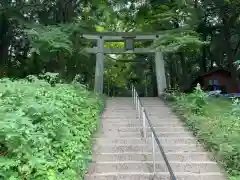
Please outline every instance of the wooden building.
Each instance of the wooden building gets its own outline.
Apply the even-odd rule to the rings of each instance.
[[[221,90],[223,94],[239,93],[239,91],[231,75],[231,72],[225,69],[219,69],[221,68],[204,73],[201,74],[192,82],[191,87],[188,91],[188,92],[194,89],[198,83],[199,83],[204,91],[210,91],[217,90]]]

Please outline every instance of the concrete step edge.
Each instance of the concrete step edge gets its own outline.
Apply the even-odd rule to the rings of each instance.
[[[153,161],[102,161],[100,162],[92,162],[92,164],[153,164]],[[192,164],[211,164],[218,165],[218,163],[214,161],[199,161],[189,162],[173,161],[169,161],[170,165],[173,164],[189,165]],[[166,162],[164,161],[155,161],[156,164],[162,164],[166,165]]]
[[[113,138],[105,136],[106,137],[99,137],[93,138],[94,141],[101,140],[107,140],[111,141],[116,140],[140,140],[144,141],[144,139],[139,137],[121,137],[123,138],[119,137]],[[158,137],[159,140],[164,139],[164,140],[169,139],[169,140],[178,139],[183,139],[196,140],[196,138],[190,136],[188,137],[178,137],[180,138],[172,137]],[[151,140],[151,138],[148,139]]]
[[[145,146],[149,146],[153,145],[149,142],[145,144],[144,143],[142,144],[132,144],[128,143],[124,144],[116,143],[106,143],[103,145],[99,144],[101,143],[95,142],[95,145],[99,146],[97,147],[105,146],[109,147],[124,146],[142,146],[140,147]],[[201,146],[201,144],[195,143],[181,143],[175,144],[177,143],[160,142],[163,147],[171,146],[175,145],[173,146],[192,146],[190,147],[197,146]]]
[[[99,152],[101,153],[94,153],[97,155],[126,155],[124,154],[129,155],[135,154],[144,155],[152,155],[152,152],[124,152],[108,153],[103,153]],[[194,154],[199,155],[207,155],[210,153],[206,152],[165,152],[166,155],[196,155]],[[159,152],[155,154],[157,154],[157,155],[162,153]]]
[[[160,175],[169,175],[169,172],[157,172],[153,173],[149,172],[126,172],[128,173],[124,172],[111,172],[107,173],[94,173],[90,175],[88,173],[87,176],[115,176],[136,175],[150,176],[155,175],[159,176]],[[200,173],[184,172],[175,172],[173,173],[177,176],[182,175],[191,175],[202,176],[207,175],[205,176],[214,175],[223,175],[220,171],[219,173],[217,172],[208,172]]]
[[[134,135],[138,135],[138,133],[143,133],[143,130],[139,131],[135,130],[137,131],[120,131],[117,129],[102,129],[101,132],[103,134],[109,134],[107,133],[113,134],[111,133],[118,134],[122,134],[126,133],[127,135],[130,134]],[[179,133],[177,134],[183,134],[183,133],[187,134],[191,134],[185,131],[186,130],[179,131],[175,131],[174,129],[171,131],[168,130],[170,129],[162,130],[156,130],[158,129],[155,130],[156,134],[167,133],[178,132],[176,133],[175,134]],[[149,128],[146,132],[146,133],[151,134],[152,132]]]
[[[145,147],[149,147],[147,146],[152,144],[149,143],[147,144],[135,144],[137,145],[128,144],[130,145],[126,144],[120,144],[122,145],[117,144],[109,145],[109,146],[105,144],[103,145],[96,145],[96,147],[105,147],[109,148],[118,147],[124,146],[127,147],[125,146],[129,147],[127,146],[134,147],[138,147],[140,148]],[[185,145],[189,147],[201,147],[201,145],[199,144],[173,144],[165,143],[161,143],[163,146],[163,148],[168,147],[183,147],[183,145]]]
[[[131,127],[127,127],[123,126],[115,127],[113,128],[122,129],[142,129],[143,127],[141,123],[140,126]],[[182,126],[177,127],[173,126],[172,128],[177,129],[181,129],[179,128],[184,129],[187,128]],[[167,128],[166,127],[158,126],[154,126],[155,129],[163,128]],[[150,128],[149,126],[148,128]]]
[[[126,151],[123,153],[132,153],[130,152],[139,153],[151,153],[151,151],[144,150],[146,151]],[[176,153],[181,153],[185,152],[188,153],[197,152],[201,153],[205,151],[200,150],[198,151],[173,151]],[[95,154],[97,154],[102,153],[100,152],[95,152]],[[172,152],[170,151],[165,151],[165,154],[169,152]],[[102,152],[104,153],[113,153],[111,152]]]
[[[111,122],[109,122],[101,120],[103,123],[104,121],[104,126],[115,126],[115,125],[119,127],[128,127],[130,125],[134,126],[132,127],[137,127],[138,125],[138,127],[142,125],[142,122],[131,122],[121,123],[124,121],[122,121],[118,123],[109,121]],[[165,127],[163,126],[167,127],[165,126],[169,127],[168,126],[174,127],[178,126],[179,127],[183,127],[183,124],[177,122],[175,123],[158,123],[160,122],[155,123],[151,121],[154,127]],[[148,123],[147,126],[149,126]]]

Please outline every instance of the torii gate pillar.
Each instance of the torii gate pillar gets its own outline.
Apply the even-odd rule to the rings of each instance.
[[[103,80],[104,74],[104,40],[101,38],[100,37],[97,41],[97,48],[96,59],[95,76],[95,80],[94,91],[95,93],[99,93],[102,94],[103,92],[103,86],[104,82],[103,84],[104,78]]]
[[[155,69],[157,84],[158,92],[158,96],[160,96],[165,92],[163,91],[167,88],[166,81],[165,69],[163,57],[162,52],[158,51],[156,51],[155,54]]]

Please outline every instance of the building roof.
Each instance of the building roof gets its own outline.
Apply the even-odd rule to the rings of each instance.
[[[212,74],[217,72],[221,72],[226,73],[231,75],[231,73],[228,69],[222,68],[215,68],[217,69],[213,69],[207,72],[202,73],[197,77],[200,77]]]

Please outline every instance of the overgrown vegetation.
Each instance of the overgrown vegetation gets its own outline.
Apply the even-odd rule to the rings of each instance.
[[[75,180],[83,178],[89,158],[91,150],[91,139],[93,134],[97,128],[97,122],[101,109],[102,103],[101,98],[86,90],[84,86],[74,82],[70,84],[58,83],[56,76],[53,77],[50,73],[39,79],[35,76],[31,76],[26,79],[13,81],[7,78],[1,79],[0,84],[0,95],[1,99],[0,104],[0,180],[44,180]],[[43,79],[48,78],[49,83]]]
[[[208,97],[207,94],[201,91],[200,88],[196,88],[195,92],[191,94],[187,94],[173,95],[175,97],[171,98],[171,104],[174,108],[183,118],[182,118],[186,124],[193,132],[200,141],[204,144],[206,148],[213,152],[214,152],[215,156],[228,172],[230,179],[235,180],[240,179],[240,126],[239,105],[238,100],[231,100],[219,97],[219,98]]]

